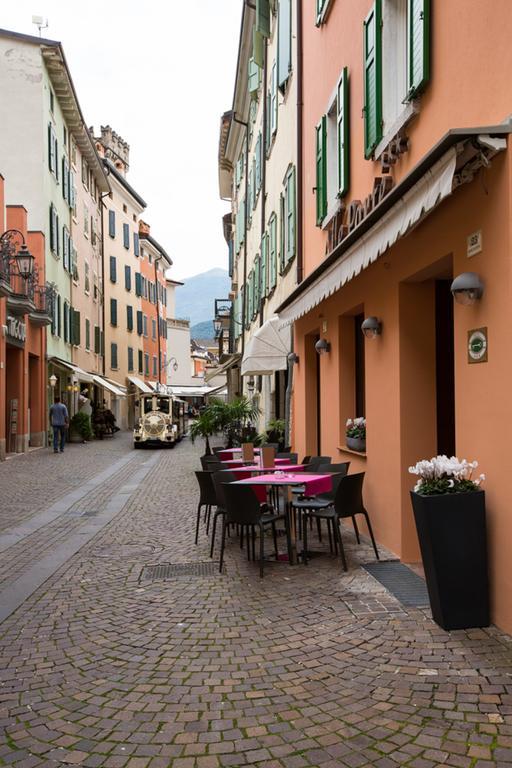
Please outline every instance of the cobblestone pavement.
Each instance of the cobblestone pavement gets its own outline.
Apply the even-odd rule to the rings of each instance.
[[[432,622],[428,611],[405,609],[357,564],[374,559],[369,546],[357,547],[351,531],[344,529],[350,571],[344,575],[338,562],[327,555],[313,559],[308,567],[269,562],[262,581],[256,563],[248,562],[234,539],[228,543],[225,572],[150,582],[139,578],[146,564],[209,563],[207,537],[202,529],[199,547],[194,545],[196,486],[193,470],[198,464],[199,447],[184,442],[174,450],[160,453],[134,452],[133,460],[89,496],[68,517],[74,528],[125,493],[117,514],[0,625],[0,765],[30,768],[81,765],[93,768],[209,768],[255,765],[261,768],[358,768],[362,766],[428,768],[441,765],[477,768],[512,765],[512,640],[495,629],[445,633]],[[32,550],[38,558],[38,537],[49,537],[46,525],[18,542],[12,569]],[[93,443],[85,448],[92,463],[105,447]],[[2,466],[0,481],[4,489],[6,473]],[[31,456],[15,461],[30,464]]]

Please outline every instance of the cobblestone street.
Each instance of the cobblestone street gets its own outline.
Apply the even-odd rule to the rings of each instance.
[[[195,474],[202,446],[186,440],[172,451],[132,451],[129,434],[118,434],[112,441],[68,446],[62,457],[44,449],[0,464],[0,553],[0,765],[33,768],[80,765],[90,768],[201,768],[254,765],[264,768],[358,767],[512,766],[512,639],[495,629],[446,633],[433,624],[428,610],[405,608],[357,563],[375,559],[370,546],[357,546],[350,528],[344,530],[350,572],[343,574],[338,560],[325,556],[313,559],[308,567],[269,562],[260,581],[257,564],[248,561],[235,540],[228,541],[225,570],[161,581],[141,580],[143,566],[161,563],[209,563],[208,540],[202,527],[198,546],[193,545],[197,496]]]

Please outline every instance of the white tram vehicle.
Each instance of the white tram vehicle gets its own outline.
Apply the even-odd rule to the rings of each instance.
[[[181,406],[182,401],[170,395],[159,393],[141,394],[138,402],[139,416],[136,420],[133,434],[134,442],[134,448],[140,448],[144,446],[154,446],[158,447],[167,446],[173,448],[178,441],[184,436],[186,429],[185,419],[180,418]]]

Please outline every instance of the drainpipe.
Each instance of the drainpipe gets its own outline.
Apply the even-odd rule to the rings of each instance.
[[[160,329],[160,307],[158,287],[158,272],[157,268],[158,264],[162,258],[161,255],[155,258],[154,263],[155,286],[156,298],[157,331],[158,347],[158,381],[161,385],[161,374],[162,370],[161,361],[161,336]]]
[[[263,81],[263,118],[262,141],[261,183],[261,237],[263,237],[265,231],[266,217],[266,159],[267,131],[267,100],[266,96],[267,78],[267,45],[265,41],[264,51],[263,74],[262,83]],[[264,321],[263,313],[265,299],[262,295],[260,302],[260,328]],[[261,262],[260,264],[260,275],[261,273]],[[267,255],[267,265],[268,263],[268,253]],[[261,249],[260,251],[260,260],[261,258]],[[261,385],[261,376],[260,378],[260,387]]]
[[[247,299],[246,294],[247,264],[247,224],[248,202],[247,198],[248,188],[248,158],[249,154],[248,137],[248,123],[237,118],[236,113],[233,113],[233,120],[245,128],[245,196],[244,203],[245,207],[244,226],[244,240],[243,263],[243,280],[244,288],[242,306],[242,336],[241,353],[243,358],[245,347],[245,325],[246,303]]]
[[[296,38],[297,42],[297,158],[297,253],[296,274],[297,284],[301,283],[303,279],[303,160],[303,0],[297,0],[296,4],[297,24]]]
[[[101,304],[101,321],[102,327],[100,327],[100,355],[102,359],[101,363],[102,375],[105,376],[106,370],[105,357],[106,359],[105,348],[105,267],[104,244],[104,213],[103,209],[107,207],[103,202],[104,198],[109,196],[109,193],[100,194],[101,217],[101,279],[102,283]],[[103,334],[103,355],[101,348],[102,332]]]

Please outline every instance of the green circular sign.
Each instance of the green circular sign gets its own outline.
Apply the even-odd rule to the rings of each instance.
[[[468,353],[472,360],[479,361],[485,356],[487,349],[487,339],[485,335],[482,331],[475,331],[469,336],[468,349]]]

